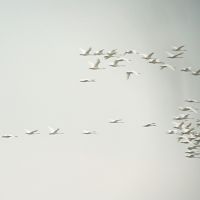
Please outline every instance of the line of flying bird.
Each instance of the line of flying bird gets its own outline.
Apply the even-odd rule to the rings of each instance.
[[[122,62],[126,62],[130,64],[131,60],[125,57],[126,55],[135,54],[139,55],[143,59],[148,61],[148,63],[153,64],[159,64],[160,66],[160,70],[167,69],[169,69],[175,71],[176,67],[164,62],[157,58],[153,57],[155,53],[153,52],[152,52],[148,54],[139,53],[138,51],[134,50],[128,50],[123,53],[118,53],[116,48],[110,51],[105,52],[105,50],[101,49],[97,51],[92,52],[92,48],[91,47],[86,50],[80,49],[81,53],[79,54],[82,56],[101,56],[102,58],[97,58],[97,59],[94,63],[90,62],[88,62],[90,71],[91,70],[101,70],[106,69],[105,67],[101,67],[101,59],[104,58],[106,60],[113,58],[114,59],[113,61],[109,63],[109,66],[114,68],[118,67],[122,67],[126,65],[121,65]],[[168,56],[165,58],[171,59],[175,59],[184,58],[183,56],[186,51],[186,49],[184,49],[184,45],[176,47],[172,47],[172,52],[174,53],[168,52],[166,52]],[[193,70],[191,67],[185,67],[180,69],[181,72],[188,72],[195,76],[200,76],[200,69]],[[127,71],[126,74],[127,80],[133,75],[134,75],[138,76],[142,74],[133,70],[131,71]],[[80,82],[95,82],[95,79],[81,79]]]

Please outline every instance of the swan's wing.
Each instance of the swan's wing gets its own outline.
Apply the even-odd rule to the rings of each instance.
[[[178,57],[178,56],[183,54],[183,52],[181,52],[179,53],[174,55],[174,57]]]
[[[184,45],[177,47],[177,50],[181,50],[184,46]]]
[[[127,81],[129,79],[131,74],[133,73],[130,72],[126,72],[127,76]]]
[[[86,49],[86,54],[89,54],[92,49],[91,46],[87,51]]]
[[[98,66],[100,63],[101,62],[99,58],[98,58],[95,64],[94,65],[95,68],[98,68]]]
[[[196,73],[200,73],[200,69],[196,71]]]
[[[197,113],[197,110],[191,107],[188,107],[189,109],[195,113]]]
[[[147,57],[151,58],[154,53],[153,51],[152,54],[151,52],[148,56],[147,54]]]

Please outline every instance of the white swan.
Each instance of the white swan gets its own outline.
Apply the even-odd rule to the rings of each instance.
[[[54,129],[50,127],[48,127],[50,131],[49,134],[50,135],[65,134],[60,132],[59,133],[60,129],[59,128],[55,129]]]
[[[40,134],[38,131],[39,130],[28,131],[30,130],[25,129],[25,134],[29,135]]]
[[[167,58],[173,59],[178,58],[184,58],[182,57],[178,57],[184,53],[182,52],[175,54],[174,54],[167,52],[168,56]]]
[[[165,65],[161,65],[160,68],[162,70],[167,68],[172,70],[175,71],[175,68],[172,66],[168,64],[163,64]]]
[[[79,54],[82,56],[86,56],[90,55],[90,53],[92,49],[91,46],[88,50],[84,50],[80,48],[81,53]]]

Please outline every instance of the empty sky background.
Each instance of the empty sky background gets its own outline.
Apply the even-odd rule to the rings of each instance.
[[[67,200],[119,200],[123,199],[130,200],[199,200],[200,170],[200,159],[185,159],[184,154],[184,146],[177,143],[176,138],[165,133],[172,125],[172,118],[179,113],[176,107],[183,106],[185,98],[191,98],[200,99],[199,87],[200,79],[178,71],[160,71],[158,66],[149,64],[135,55],[126,56],[133,60],[126,68],[112,69],[108,67],[109,62],[102,61],[102,65],[107,70],[93,71],[88,70],[88,61],[95,62],[96,57],[79,57],[79,47],[86,49],[91,46],[95,51],[102,48],[109,50],[117,48],[120,53],[131,48],[143,53],[149,53],[153,51],[158,58],[179,68],[191,66],[197,69],[199,65],[199,37],[200,33],[199,18],[200,4],[198,0],[185,1],[179,0],[103,0],[99,1],[85,0],[45,0],[0,0],[0,134],[13,134],[20,137],[9,140],[0,139],[0,200]],[[170,51],[172,45],[186,45],[187,51],[184,59],[169,61],[166,57],[166,51]],[[48,126],[61,128],[66,135],[48,136]],[[140,72],[141,76],[126,80],[126,70],[132,70]],[[40,129],[41,135],[27,136],[23,133],[25,129]],[[83,78],[96,78],[96,83],[83,84],[78,81]],[[125,123],[121,124],[109,124],[108,120],[121,117]],[[141,126],[149,122],[156,122],[158,127],[146,129]],[[97,131],[98,135],[85,135],[81,134],[84,129]]]

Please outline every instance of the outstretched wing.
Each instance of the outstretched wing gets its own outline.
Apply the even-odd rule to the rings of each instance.
[[[86,49],[86,54],[89,54],[92,49],[91,46],[87,51]]]
[[[174,55],[174,57],[178,57],[178,56],[183,54],[183,52],[181,52],[179,53]]]
[[[176,50],[179,51],[185,46],[183,45],[178,47],[177,46]]]
[[[94,65],[95,68],[98,68],[98,66],[100,63],[101,62],[99,58],[98,58],[95,64]]]
[[[146,56],[149,58],[151,58],[154,53],[153,51],[152,53],[151,53],[148,55]]]

